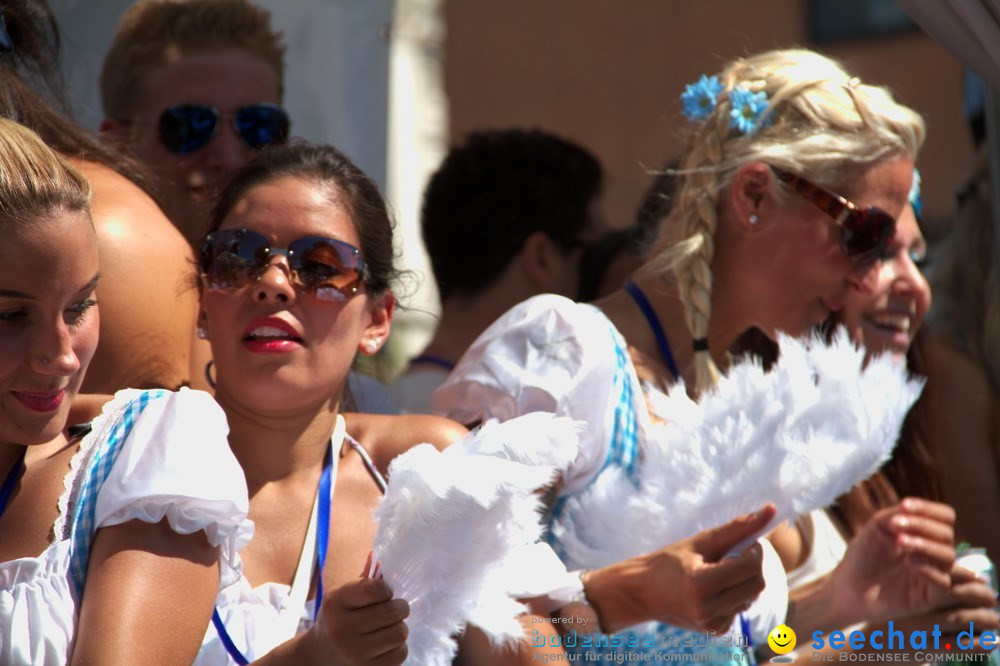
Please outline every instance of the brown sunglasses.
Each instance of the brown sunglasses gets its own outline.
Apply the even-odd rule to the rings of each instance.
[[[785,183],[818,208],[829,215],[841,228],[841,247],[848,258],[857,265],[870,265],[883,256],[895,235],[895,218],[885,211],[873,206],[861,210],[854,203],[824,187],[820,186],[791,173],[772,166],[774,173]]]

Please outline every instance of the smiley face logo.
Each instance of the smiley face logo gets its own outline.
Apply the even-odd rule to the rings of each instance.
[[[767,638],[768,645],[776,654],[783,655],[793,650],[796,644],[796,633],[788,626],[783,624],[772,629]]]

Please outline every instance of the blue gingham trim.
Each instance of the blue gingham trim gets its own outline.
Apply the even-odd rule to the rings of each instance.
[[[94,526],[97,497],[101,488],[111,471],[119,453],[137,417],[150,402],[167,394],[164,389],[144,391],[126,405],[119,415],[105,440],[95,443],[95,449],[85,472],[85,477],[80,495],[74,510],[71,529],[71,550],[70,573],[78,595],[82,596],[89,558],[89,553],[95,530]]]
[[[628,369],[629,360],[625,349],[616,332],[612,328],[612,336],[615,346],[615,369],[612,395],[617,395],[617,401],[614,412],[611,439],[607,455],[594,479],[609,468],[623,468],[631,481],[638,486],[638,472],[639,448],[634,390]],[[561,518],[569,495],[563,495],[556,500],[549,517],[549,526]],[[565,560],[566,553],[553,536],[550,530],[546,532],[546,539],[561,559]]]
[[[629,656],[648,655],[655,661],[668,654],[676,661],[745,662],[743,648],[733,642],[727,643],[718,639],[713,635],[699,633],[668,625],[650,622],[637,627],[637,631],[627,631],[611,635],[597,633],[593,634],[565,636],[561,638],[564,649],[573,659],[580,660],[579,655],[597,655],[596,663],[633,661]],[[627,350],[621,337],[612,328],[612,336],[615,342],[615,369],[612,395],[617,395],[609,451],[595,479],[610,468],[622,468],[638,488],[639,440],[636,398],[643,400],[642,396],[636,396]],[[550,524],[562,515],[568,496],[561,496],[554,505]],[[549,531],[546,538],[559,557],[566,561],[566,552]]]
[[[629,360],[625,349],[616,341],[615,348],[616,363],[615,384],[619,389],[619,400],[615,410],[611,446],[602,470],[612,465],[624,468],[628,477],[637,484],[638,443],[634,389],[628,370]]]

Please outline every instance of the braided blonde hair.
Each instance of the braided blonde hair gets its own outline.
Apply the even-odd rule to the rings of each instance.
[[[724,68],[718,78],[723,88],[711,113],[692,124],[678,176],[677,204],[662,224],[654,257],[642,270],[675,281],[688,328],[697,343],[706,339],[711,311],[712,277],[711,267],[720,196],[738,169],[757,160],[801,175],[812,181],[832,188],[847,183],[851,175],[876,162],[900,156],[915,158],[924,137],[924,122],[916,112],[896,102],[886,88],[862,84],[834,60],[809,50],[777,50],[735,60]],[[766,93],[768,105],[753,131],[747,134],[731,127],[729,92],[737,88]],[[709,353],[696,353],[696,388],[701,392],[717,383],[719,372]]]

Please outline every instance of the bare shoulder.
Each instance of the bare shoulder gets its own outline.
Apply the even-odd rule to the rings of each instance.
[[[121,388],[162,386],[174,388],[191,382],[190,361],[198,303],[192,251],[183,237],[148,194],[120,174],[102,164],[73,160],[74,164],[91,183],[94,194],[91,207],[101,260],[101,282],[97,292],[101,315],[100,345],[86,376],[84,391],[91,393],[112,393]]]
[[[181,233],[176,229],[153,199],[134,183],[112,169],[102,164],[74,159],[73,163],[89,181],[93,189],[92,209],[95,226],[102,241],[126,241],[131,242],[144,241],[160,245],[162,250],[188,257],[192,254]]]
[[[429,443],[440,450],[445,448],[468,433],[468,429],[455,421],[442,417],[426,415],[388,415],[353,413],[344,413],[348,433],[362,444],[369,453],[379,470],[385,470],[393,458],[419,444]]]

